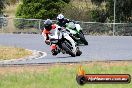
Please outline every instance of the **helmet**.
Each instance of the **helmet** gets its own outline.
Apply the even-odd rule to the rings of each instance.
[[[52,26],[51,28],[52,25],[52,21],[49,19],[47,19],[44,23],[44,27],[46,28],[44,29],[51,30]]]
[[[61,22],[64,20],[64,16],[61,14],[60,13],[57,17],[57,19],[60,23]]]

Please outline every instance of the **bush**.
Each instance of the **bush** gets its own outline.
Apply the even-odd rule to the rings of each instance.
[[[61,10],[66,4],[67,2],[68,4],[69,0],[23,0],[23,3],[19,5],[19,7],[17,9],[16,17],[23,18],[32,18],[41,19],[45,19],[49,18],[51,19],[55,19],[57,15],[61,12]]]

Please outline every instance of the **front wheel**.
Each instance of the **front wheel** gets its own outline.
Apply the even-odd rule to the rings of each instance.
[[[82,53],[79,49],[79,47],[77,47],[77,49],[76,56],[80,56]]]
[[[88,43],[85,38],[83,33],[81,32],[80,31],[79,36],[81,41],[86,45],[88,45]]]
[[[64,49],[67,53],[73,57],[75,57],[76,56],[74,52],[72,52],[72,50],[68,48],[68,46],[64,43],[62,43],[62,49]]]

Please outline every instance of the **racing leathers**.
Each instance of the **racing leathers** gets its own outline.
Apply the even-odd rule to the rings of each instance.
[[[62,27],[66,27],[66,23],[72,22],[70,20],[65,18],[65,19],[61,21],[57,21],[57,24]]]

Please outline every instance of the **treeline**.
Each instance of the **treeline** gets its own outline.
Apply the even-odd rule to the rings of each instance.
[[[132,0],[70,0],[74,3],[70,8],[68,5],[66,12],[68,12],[68,13],[66,13],[67,15],[70,14],[69,18],[70,17],[81,20],[85,21],[89,21],[102,22],[102,23],[107,22],[113,22],[114,18],[114,1],[116,1],[116,8],[115,12],[116,16],[116,21],[114,22],[121,23],[119,22],[123,23],[125,22],[129,23],[127,22],[132,22]],[[69,12],[68,11],[68,9],[71,10],[71,13]],[[75,13],[72,13],[73,12]]]
[[[1,13],[5,6],[4,6],[3,2],[7,2],[5,3],[10,5],[19,1],[23,2],[18,6],[17,10],[16,17],[25,18],[33,18],[44,19],[48,18],[55,19],[56,16],[60,13],[62,13],[67,17],[71,19],[82,21],[87,21],[104,22],[113,22],[114,16],[114,0],[0,0],[0,13]],[[116,0],[116,22],[132,22],[132,0]],[[78,4],[77,4],[73,2],[78,2]],[[91,5],[89,4],[90,2],[91,4]]]
[[[102,15],[102,19],[105,19],[101,21],[104,22],[105,22],[107,18],[107,21],[113,22],[114,16],[114,1],[116,1],[116,6],[115,4],[116,8],[116,11],[115,9],[116,12],[115,11],[116,16],[116,22],[132,22],[132,0],[92,0],[90,1],[98,7],[98,9],[97,7],[94,13],[96,15],[95,18],[97,18],[100,14],[99,13],[103,14]],[[100,8],[101,4],[104,3],[105,1],[106,6],[105,4],[105,8],[102,13],[102,10]]]
[[[4,0],[0,0],[0,16],[3,12],[4,7],[5,9],[5,2],[4,4],[5,1]]]

